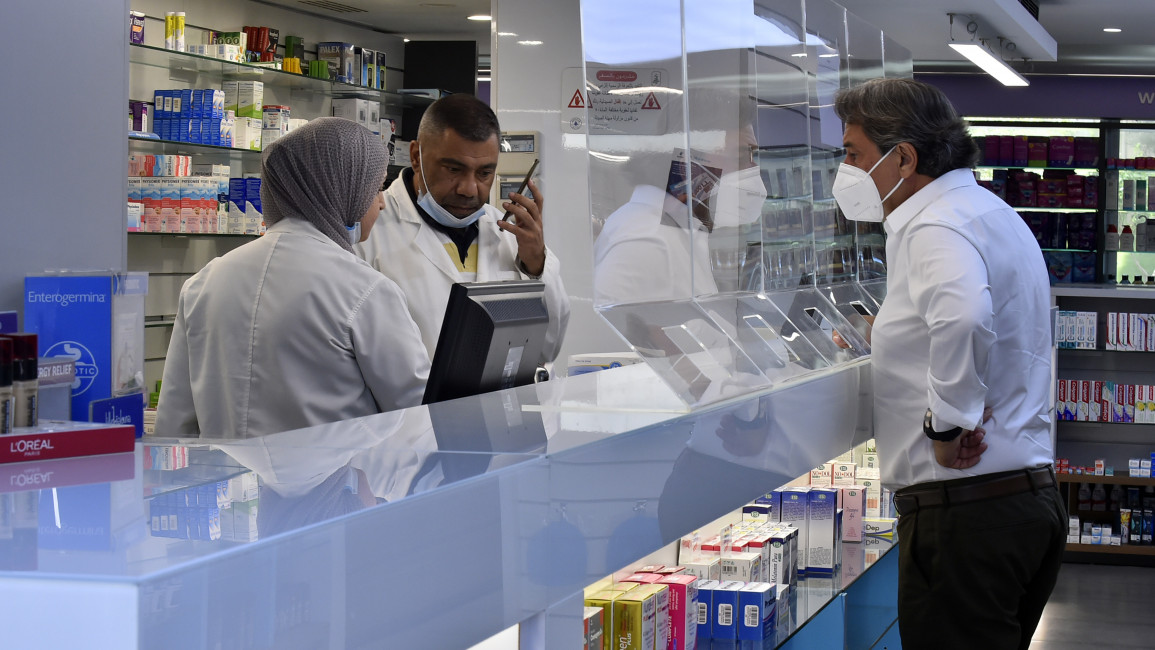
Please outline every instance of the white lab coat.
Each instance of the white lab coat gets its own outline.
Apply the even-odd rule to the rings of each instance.
[[[432,358],[438,341],[452,284],[467,281],[458,270],[437,233],[422,220],[401,178],[397,178],[385,192],[385,206],[368,239],[353,248],[360,256],[395,282],[404,293],[413,319],[417,324],[428,354]],[[517,268],[517,239],[496,226],[503,213],[488,203],[479,221],[477,282],[523,279],[530,279]],[[569,318],[569,301],[562,280],[557,256],[547,249],[545,266],[540,280],[545,284],[545,303],[550,318],[543,349],[541,363],[554,360],[560,349]]]
[[[183,285],[166,361],[157,419],[157,433],[163,436],[229,438],[245,438],[306,427],[420,404],[429,370],[429,359],[397,286],[303,220],[285,219],[270,227],[265,236],[212,261]]]
[[[688,219],[687,208],[660,188],[647,185],[636,186],[629,202],[621,206],[610,215],[594,243],[594,303],[599,307],[628,303],[688,299],[692,296],[717,293],[717,288],[710,267],[708,233],[696,220],[693,236],[684,225]]]

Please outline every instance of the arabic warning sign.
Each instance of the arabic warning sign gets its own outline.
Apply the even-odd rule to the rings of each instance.
[[[654,135],[665,133],[667,126],[667,112],[663,105],[667,100],[669,76],[664,69],[648,68],[604,68],[586,67],[584,77],[582,68],[569,68],[562,70],[561,113],[563,129],[568,132],[587,132],[592,135],[615,134]]]

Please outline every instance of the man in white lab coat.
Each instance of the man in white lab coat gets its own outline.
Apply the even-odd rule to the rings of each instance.
[[[544,284],[549,325],[540,362],[552,361],[559,352],[569,318],[569,305],[556,255],[545,247],[542,214],[543,198],[537,185],[530,181],[531,198],[515,193],[502,206],[514,215],[511,221],[502,221],[503,211],[487,203],[498,163],[500,127],[494,112],[476,97],[455,93],[432,104],[423,115],[416,140],[410,143],[411,166],[385,191],[385,207],[378,223],[367,240],[354,248],[357,254],[398,284],[405,295],[411,316],[417,324],[428,355],[432,358],[441,329],[451,287],[455,283],[539,278]]]
[[[420,404],[429,371],[429,358],[398,287],[352,253],[352,241],[369,232],[380,211],[387,156],[382,142],[361,125],[337,118],[319,118],[278,140],[264,152],[261,194],[268,234],[210,262],[182,287],[163,377],[156,427],[158,435],[169,437],[248,438],[377,413]]]

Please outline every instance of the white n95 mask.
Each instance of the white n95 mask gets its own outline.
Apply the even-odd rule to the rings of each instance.
[[[874,170],[896,148],[893,147],[866,172],[845,162],[840,164],[831,192],[847,220],[866,222],[880,222],[884,221],[883,202],[895,192],[902,183],[902,177],[886,196],[880,198],[878,190],[870,175]]]
[[[426,189],[418,198],[418,205],[431,217],[441,225],[451,228],[464,228],[476,222],[485,211],[484,204],[476,211],[465,217],[459,218],[447,210],[436,201],[428,190],[428,183],[425,177],[423,162],[420,166],[423,184]],[[422,158],[419,145],[419,158]]]
[[[714,228],[736,227],[756,222],[761,217],[763,205],[768,195],[757,166],[721,175],[719,182],[716,207],[714,213]]]

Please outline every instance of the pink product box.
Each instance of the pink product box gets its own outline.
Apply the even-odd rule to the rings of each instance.
[[[1066,180],[1044,179],[1037,182],[1036,187],[1040,194],[1067,194],[1069,185]],[[1081,193],[1082,188],[1081,181],[1078,186]]]
[[[1074,138],[1070,136],[1052,136],[1049,140],[1049,151],[1047,157],[1049,166],[1058,167],[1065,167],[1074,165],[1075,161],[1075,145]]]
[[[668,650],[692,650],[697,647],[698,611],[697,577],[683,574],[663,576],[657,584],[667,585],[669,596],[669,612],[670,628]]]
[[[1000,150],[1001,136],[986,136],[984,140],[984,165],[1000,165]]]
[[[1015,166],[1026,166],[1029,162],[1029,140],[1027,136],[1011,136],[1012,140],[1012,160],[1011,164]]]
[[[636,573],[619,580],[622,582],[630,582],[644,584],[651,584],[659,582],[662,578],[662,576],[654,573]]]
[[[999,142],[999,149],[998,164],[1007,166],[1014,165],[1014,136],[998,136]]]
[[[1049,194],[1037,193],[1035,207],[1046,208],[1058,208],[1067,207],[1067,202],[1068,198],[1066,194]],[[1081,198],[1079,202],[1081,203]]]
[[[1048,144],[1046,140],[1041,138],[1029,138],[1027,146],[1028,154],[1028,158],[1027,165],[1034,167],[1042,167],[1047,166],[1048,156]]]
[[[1098,149],[1098,139],[1091,137],[1074,137],[1074,164],[1081,167],[1094,167],[1098,165],[1099,152]]]
[[[865,514],[866,494],[864,486],[855,485],[842,487],[842,541],[859,542],[863,540],[863,518]]]

